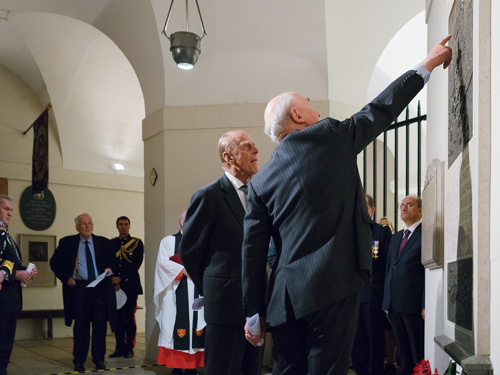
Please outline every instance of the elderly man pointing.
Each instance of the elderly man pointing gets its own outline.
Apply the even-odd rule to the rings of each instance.
[[[268,163],[249,183],[248,205],[244,225],[242,280],[245,313],[248,318],[257,313],[271,326],[274,343],[275,366],[272,374],[301,374],[318,375],[347,373],[358,316],[360,290],[370,276],[371,264],[371,241],[370,220],[357,167],[357,155],[390,125],[423,87],[433,69],[441,64],[445,69],[451,61],[451,49],[445,45],[452,36],[448,36],[435,46],[421,63],[395,80],[376,98],[351,117],[343,121],[327,118],[319,121],[320,114],[312,108],[308,99],[300,94],[292,92],[281,94],[270,101],[265,111],[265,132],[278,144]],[[268,302],[266,306],[266,261],[271,236],[276,246],[277,258],[269,281]],[[250,334],[247,329],[247,340],[255,344],[261,339]]]

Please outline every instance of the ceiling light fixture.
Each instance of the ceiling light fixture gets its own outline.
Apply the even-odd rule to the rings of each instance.
[[[125,169],[123,165],[119,163],[115,163],[113,166],[114,170],[117,171],[121,171]]]
[[[200,10],[198,0],[195,0],[200,20],[203,33],[202,37],[200,37],[196,34],[189,31],[189,23],[188,0],[185,0],[186,6],[186,31],[180,31],[172,33],[169,38],[166,32],[173,4],[175,0],[171,0],[170,6],[162,33],[164,35],[168,38],[171,44],[170,49],[173,58],[179,68],[186,70],[192,69],[197,61],[201,51],[200,42],[203,37],[207,35],[205,29]]]

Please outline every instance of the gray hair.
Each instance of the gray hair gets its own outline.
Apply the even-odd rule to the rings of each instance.
[[[7,200],[12,202],[12,199],[8,196],[5,194],[1,193],[0,196],[0,204],[3,203],[4,200]]]
[[[83,213],[79,215],[74,219],[75,225],[78,225],[78,221],[80,217],[84,216],[88,216],[92,221],[92,219],[90,215],[86,213]]]
[[[278,143],[281,134],[284,133],[290,121],[290,117],[289,112],[295,101],[295,97],[296,93],[292,92],[286,92],[272,99],[265,108],[265,121],[264,130],[265,134],[269,136],[273,142]]]

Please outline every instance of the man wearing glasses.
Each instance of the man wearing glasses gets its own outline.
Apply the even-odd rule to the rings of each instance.
[[[106,348],[106,339],[107,321],[109,321],[112,329],[116,327],[116,298],[112,281],[107,277],[94,286],[90,285],[100,275],[104,273],[108,276],[112,274],[112,270],[116,270],[116,258],[110,242],[107,238],[94,235],[92,218],[85,213],[78,216],[75,220],[76,229],[78,234],[62,238],[50,261],[51,269],[62,283],[65,318],[65,324],[70,327],[74,319],[73,331],[74,337],[73,359],[75,371],[85,371],[85,363],[88,353],[90,341],[92,335],[92,359],[97,370],[105,369],[104,359]]]
[[[422,202],[420,197],[410,195],[404,198],[400,206],[401,218],[405,224],[405,228],[393,235],[390,244],[388,256],[382,309],[387,313],[393,329],[399,353],[398,360],[400,368],[400,375],[412,375],[414,366],[424,358],[425,281],[425,272],[421,262],[421,234]]]

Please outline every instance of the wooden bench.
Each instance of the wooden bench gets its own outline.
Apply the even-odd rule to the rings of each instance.
[[[64,309],[47,309],[45,310],[24,310],[20,312],[17,316],[18,319],[47,319],[47,338],[52,339],[53,337],[53,318],[64,317]]]

